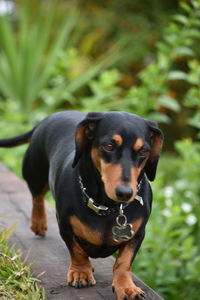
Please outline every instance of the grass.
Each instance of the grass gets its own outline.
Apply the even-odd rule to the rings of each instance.
[[[44,290],[40,288],[38,284],[39,282],[39,278],[33,278],[31,274],[30,268],[32,264],[26,264],[27,257],[22,261],[20,249],[18,249],[14,246],[9,246],[9,240],[11,235],[14,229],[14,225],[9,229],[0,229],[0,291],[0,300],[13,300],[18,299],[23,300],[46,300]]]

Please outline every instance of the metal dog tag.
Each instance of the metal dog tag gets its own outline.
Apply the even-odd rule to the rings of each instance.
[[[113,236],[113,240],[117,242],[120,241],[127,241],[131,239],[134,235],[134,231],[132,229],[132,224],[127,223],[127,219],[125,215],[124,216],[122,206],[121,204],[120,210],[120,214],[117,216],[116,221],[116,222],[118,226],[114,226],[112,229]]]
[[[113,236],[113,240],[117,242],[120,241],[127,241],[131,239],[134,235],[134,231],[132,229],[132,225],[130,224],[125,224],[127,225],[118,226],[114,226],[112,229]]]

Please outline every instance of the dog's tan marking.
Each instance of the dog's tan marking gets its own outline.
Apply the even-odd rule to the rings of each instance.
[[[92,148],[91,152],[91,156],[94,164],[99,172],[101,173],[101,167],[100,160],[99,149],[97,148]]]
[[[96,280],[94,278],[93,273],[93,269],[88,257],[87,253],[82,249],[78,243],[74,240],[73,242],[71,254],[71,262],[67,275],[67,282],[73,286],[78,282],[82,284],[83,286],[87,286],[88,284],[92,284],[92,285],[96,284]]]
[[[43,190],[41,194],[35,197],[33,197],[32,218],[31,216],[31,229],[36,235],[45,236],[45,235],[47,228],[47,219],[45,209],[44,197],[48,190],[49,190],[49,186],[47,185],[46,185]]]
[[[159,136],[153,135],[152,139],[152,143],[151,156],[156,157],[158,157],[160,154],[162,148],[163,142],[163,141]]]
[[[116,295],[117,295],[117,299],[124,299],[126,296],[130,299],[134,299],[134,297],[138,294],[143,294],[144,292],[133,283],[131,273],[131,261],[134,254],[134,245],[130,245],[128,244],[119,250],[119,254],[118,258],[117,258],[113,268],[113,273],[114,273],[112,285],[114,287]]]
[[[76,130],[75,137],[76,142],[80,150],[80,151],[84,151],[83,150],[86,146],[87,145],[87,141],[86,136],[89,130],[88,130],[86,126],[80,125],[79,125]]]
[[[76,236],[92,244],[97,245],[101,245],[102,243],[102,234],[99,232],[90,228],[89,226],[83,223],[74,215],[70,217],[70,222],[73,231]]]
[[[84,124],[79,125],[76,129],[75,135],[75,139],[77,144],[80,148],[82,150],[84,149],[87,144],[88,140],[87,142],[87,136],[89,133],[89,132],[94,130],[96,126],[96,124],[92,122],[87,125],[82,125]]]
[[[137,190],[138,178],[142,169],[145,165],[145,164],[148,159],[148,157],[144,160],[141,166],[137,168],[136,167],[132,167],[130,171],[131,171],[131,175],[130,180],[129,182],[124,182],[121,180],[122,170],[122,166],[119,164],[106,163],[102,158],[101,160],[99,150],[98,148],[92,148],[91,152],[91,156],[94,164],[99,172],[101,176],[101,178],[104,184],[105,191],[108,197],[113,200],[117,202],[117,198],[115,192],[116,187],[121,184],[124,184],[131,187],[133,190],[133,195],[129,201],[127,202],[129,202],[133,201],[136,194],[137,194]]]
[[[121,184],[121,179],[122,168],[120,164],[105,163],[103,160],[100,160],[101,172],[102,180],[104,184],[105,191],[107,195],[110,199],[116,200],[116,197],[115,190],[118,185]]]
[[[140,138],[138,138],[133,146],[133,150],[135,151],[139,151],[142,147],[144,144],[143,140]]]
[[[118,164],[115,165],[111,163],[107,163],[103,161],[100,157],[99,150],[98,148],[93,148],[91,151],[91,156],[94,164],[98,170],[101,176],[102,180],[104,184],[105,191],[108,197],[111,199],[116,200],[115,189],[121,182],[121,180],[120,179],[122,170],[120,165]]]
[[[130,184],[134,191],[136,187],[138,182],[137,181],[141,171],[141,168],[139,167],[135,168],[137,167],[132,167],[131,170],[131,180]]]
[[[120,164],[117,164],[107,163],[102,160],[99,155],[99,151],[97,148],[93,148],[91,152],[92,159],[94,164],[98,170],[101,175],[102,180],[104,184],[105,191],[108,197],[116,202],[117,198],[115,192],[116,187],[121,184],[125,184],[133,189],[133,195],[129,201],[128,202],[134,201],[133,200],[137,192],[138,177],[139,177],[141,170],[144,164],[139,168],[131,168],[131,177],[130,182],[126,183],[125,183],[121,180],[122,168]]]
[[[134,233],[137,233],[140,228],[141,225],[143,221],[143,218],[139,218],[135,220],[130,224],[132,224]]]
[[[122,135],[116,134],[114,135],[113,135],[112,139],[117,145],[118,146],[122,146],[123,142],[123,140],[121,136]]]

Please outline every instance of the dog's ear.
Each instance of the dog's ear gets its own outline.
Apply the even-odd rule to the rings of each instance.
[[[75,134],[75,141],[76,147],[74,160],[72,166],[74,168],[78,162],[85,150],[86,150],[89,140],[91,140],[95,137],[94,136],[98,122],[103,118],[104,114],[105,113],[97,112],[87,113],[85,120],[84,118],[77,126]]]
[[[150,131],[151,145],[151,151],[150,156],[146,164],[144,169],[147,176],[150,181],[153,181],[155,178],[157,166],[160,155],[162,149],[163,141],[163,134],[161,130],[158,127],[156,123],[157,122],[150,121],[146,121],[148,125]]]

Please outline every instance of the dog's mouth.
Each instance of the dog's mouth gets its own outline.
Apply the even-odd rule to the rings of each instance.
[[[126,204],[127,203],[132,203],[130,202],[134,201],[135,197],[137,194],[137,187],[133,188],[131,186],[123,184],[121,184],[116,187],[116,188],[111,191],[112,190],[107,190],[105,185],[105,191],[109,199],[110,199],[115,202],[120,203]]]
[[[131,199],[127,201],[126,201],[120,199],[116,199],[112,201],[123,204],[129,203],[133,202],[134,198],[132,199]]]

